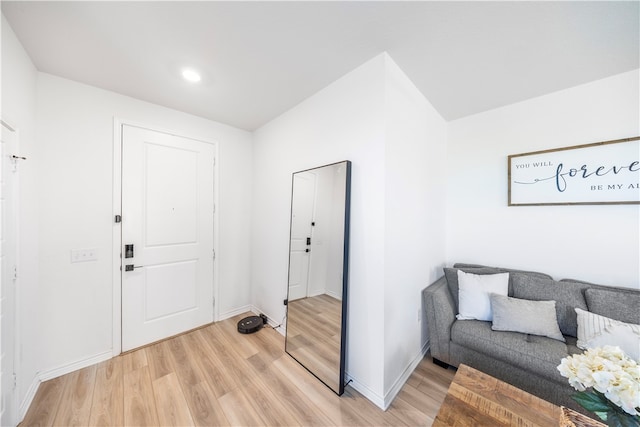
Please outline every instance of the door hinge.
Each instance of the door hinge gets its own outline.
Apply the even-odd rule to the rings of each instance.
[[[213,249],[212,253],[213,251],[213,259],[217,258],[216,257],[215,249]]]
[[[14,281],[18,279],[18,272],[17,265],[14,265],[13,268],[13,279]]]
[[[14,390],[17,389],[17,377],[16,373],[14,373],[12,374],[13,380],[13,388]]]
[[[121,215],[115,215],[114,222],[117,223],[121,223],[122,219]]]
[[[26,160],[26,157],[14,155],[10,155],[9,157],[12,165],[11,172],[13,173],[17,172],[18,165],[18,161],[21,160]]]
[[[215,297],[213,297],[213,302],[212,300],[213,306],[214,308],[215,306]]]
[[[217,212],[216,211],[216,204],[213,204],[213,213]]]

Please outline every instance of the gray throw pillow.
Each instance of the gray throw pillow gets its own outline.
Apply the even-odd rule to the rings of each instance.
[[[585,295],[588,308],[588,311],[622,322],[634,324],[640,324],[640,292],[634,292],[631,290],[610,290],[591,288],[585,291]]]
[[[492,330],[499,331],[511,331],[534,335],[544,336],[565,342],[565,340],[560,330],[556,317],[556,305],[555,301],[533,301],[508,297],[496,294],[491,294],[490,298],[493,317]]]
[[[584,290],[589,285],[572,282],[558,282],[551,279],[547,279],[528,275],[514,273],[512,276],[513,286],[513,296],[516,298],[538,301],[547,301],[552,300],[556,301],[556,306],[557,322],[563,334],[568,336],[577,337],[577,316],[574,308],[587,309],[587,304],[583,295]]]

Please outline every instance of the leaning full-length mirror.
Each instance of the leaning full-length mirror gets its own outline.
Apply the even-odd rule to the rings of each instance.
[[[293,174],[291,213],[287,318],[285,351],[330,388],[339,395],[343,394],[346,336],[347,281],[348,277],[349,215],[351,162],[344,161]]]

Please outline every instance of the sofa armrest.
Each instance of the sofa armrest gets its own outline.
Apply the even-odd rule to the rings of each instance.
[[[427,328],[429,335],[430,348],[431,356],[442,361],[447,363],[451,360],[449,351],[449,347],[451,336],[451,327],[455,320],[456,310],[453,299],[447,285],[446,279],[444,276],[423,290],[423,300],[426,314]]]

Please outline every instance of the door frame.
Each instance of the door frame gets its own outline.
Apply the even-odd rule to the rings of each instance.
[[[13,324],[13,339],[11,352],[12,354],[12,373],[15,383],[10,401],[13,418],[12,422],[21,422],[24,415],[21,411],[20,405],[19,386],[19,377],[21,368],[19,348],[21,344],[20,333],[21,327],[19,306],[20,304],[19,282],[20,254],[20,229],[19,200],[20,183],[19,176],[19,162],[16,167],[16,172],[11,184],[12,185],[11,214],[9,221],[14,229],[12,246],[15,251],[14,256],[14,264],[18,271],[18,275],[15,279],[13,285],[12,318]],[[13,123],[0,117],[0,126],[3,126],[15,134],[15,143],[16,155],[20,154],[20,130]],[[0,276],[0,282],[4,279]],[[3,220],[0,215],[0,222]]]
[[[122,228],[120,223],[115,223],[115,216],[122,214],[122,126],[127,125],[189,139],[213,145],[215,158],[214,169],[214,203],[213,244],[215,257],[213,261],[213,293],[214,297],[213,318],[214,322],[218,320],[219,294],[218,278],[219,270],[217,261],[219,242],[218,224],[219,216],[219,142],[215,139],[192,136],[187,132],[173,130],[125,119],[114,117],[113,124],[113,210],[111,219],[113,228],[112,263],[113,285],[113,314],[112,355],[116,356],[122,353],[122,275],[121,268]]]

